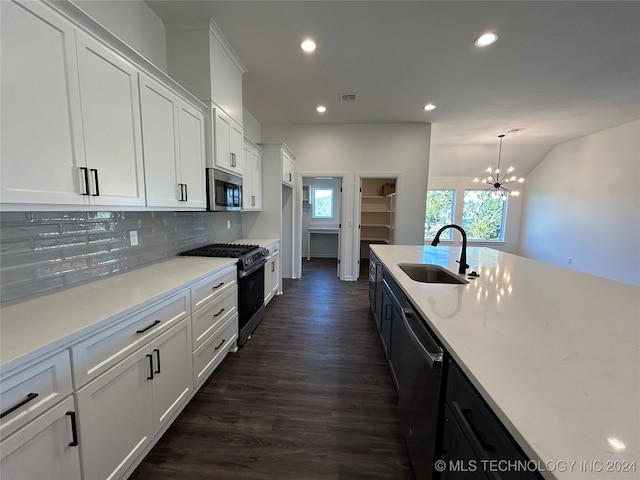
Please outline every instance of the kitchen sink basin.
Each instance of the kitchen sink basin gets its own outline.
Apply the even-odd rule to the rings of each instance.
[[[452,273],[445,269],[437,265],[429,264],[398,264],[399,269],[400,268],[412,279],[419,282],[426,283],[457,284],[466,284],[469,282],[457,275]]]

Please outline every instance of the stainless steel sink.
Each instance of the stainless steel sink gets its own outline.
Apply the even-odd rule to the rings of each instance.
[[[467,284],[469,282],[457,275],[452,273],[445,269],[437,265],[429,264],[398,264],[398,267],[402,269],[410,278],[416,281],[426,283],[462,284]]]

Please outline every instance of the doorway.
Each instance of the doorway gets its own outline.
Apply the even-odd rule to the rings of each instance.
[[[342,176],[306,176],[302,175],[301,218],[301,261],[303,270],[305,262],[321,261],[325,264],[329,262],[334,263],[336,270],[336,276],[340,277],[342,210]]]
[[[396,235],[396,200],[397,176],[382,175],[377,177],[360,176],[358,211],[359,217],[359,229],[357,230],[359,237],[355,242],[358,249],[359,268],[357,270],[358,277],[364,265],[368,265],[369,253],[369,245],[374,244],[394,244]]]

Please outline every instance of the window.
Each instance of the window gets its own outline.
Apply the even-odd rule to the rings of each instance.
[[[425,239],[433,239],[438,231],[442,226],[454,223],[455,190],[428,190],[427,193],[425,222]],[[448,230],[443,233],[441,240],[452,239],[453,230]]]
[[[312,218],[325,219],[333,218],[333,188],[313,188],[312,207]]]
[[[469,240],[500,241],[504,239],[504,230],[506,206],[506,201],[486,194],[485,190],[465,190],[463,205],[463,213],[462,226],[466,233]]]

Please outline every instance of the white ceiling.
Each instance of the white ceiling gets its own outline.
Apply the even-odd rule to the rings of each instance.
[[[498,135],[520,127],[523,131],[505,136],[502,153],[503,166],[514,165],[517,174],[525,175],[558,143],[640,118],[640,2],[532,1],[235,1],[146,1],[167,25],[213,18],[247,68],[243,81],[244,106],[262,123],[356,123],[427,122],[432,124],[430,174],[436,176],[476,176],[498,161]],[[498,43],[480,50],[473,45],[474,38],[488,29],[499,34]],[[313,55],[304,54],[298,46],[305,37],[313,37],[319,47]],[[338,93],[357,93],[356,103],[338,103]],[[422,107],[432,101],[438,109],[426,113]],[[314,109],[323,103],[328,111],[321,116]]]

